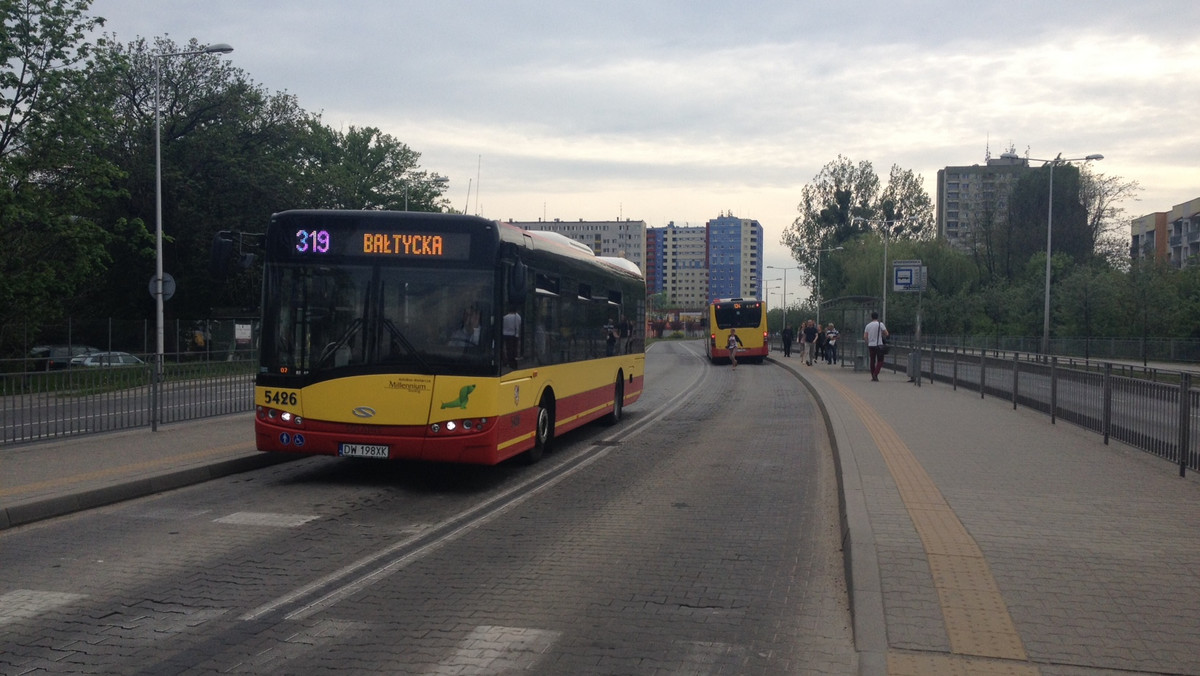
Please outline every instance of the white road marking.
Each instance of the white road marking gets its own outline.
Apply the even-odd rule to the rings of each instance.
[[[217,523],[228,524],[294,528],[320,518],[314,515],[244,512],[238,512],[213,520]]]
[[[73,603],[86,597],[85,595],[60,592],[20,589],[0,595],[0,626],[12,622],[37,616],[50,610]]]

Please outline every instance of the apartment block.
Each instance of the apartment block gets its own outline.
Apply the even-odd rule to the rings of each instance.
[[[762,298],[763,228],[757,220],[737,218],[731,215],[723,215],[706,223],[707,235],[708,290],[707,300],[736,297]]]
[[[510,221],[513,225],[527,230],[556,232],[588,246],[596,255],[624,258],[638,265],[639,269],[646,273],[646,222],[628,219],[613,221],[563,221],[556,219],[552,221],[521,222]]]
[[[707,228],[700,226],[678,226],[672,221],[664,228],[650,228],[647,233],[647,246],[649,251],[651,237],[661,242],[656,261],[652,263],[648,254],[648,267],[658,266],[660,271],[656,280],[647,279],[648,288],[655,288],[657,293],[664,293],[669,304],[680,309],[697,310],[707,306],[708,275]]]
[[[988,231],[1001,229],[1007,221],[1009,197],[1018,178],[1029,169],[1029,161],[1012,153],[1004,153],[998,158],[987,157],[985,165],[948,166],[937,172],[937,202],[936,211],[938,236],[959,250],[969,253],[981,245]]]
[[[648,293],[663,293],[670,305],[681,310],[701,311],[715,298],[746,297],[762,298],[761,273],[763,265],[763,229],[759,221],[723,215],[707,221],[704,226],[679,226],[672,222],[662,228],[648,228],[646,235]]]
[[[1131,220],[1131,255],[1134,260],[1153,257],[1156,261],[1164,261],[1177,269],[1200,263],[1196,257],[1200,254],[1200,197],[1176,205],[1168,212],[1154,212]]]

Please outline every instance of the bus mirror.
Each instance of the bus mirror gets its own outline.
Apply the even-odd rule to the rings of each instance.
[[[522,261],[518,260],[511,267],[509,271],[508,290],[509,302],[523,303],[527,292],[527,267]]]
[[[231,231],[220,231],[214,237],[210,253],[210,263],[209,268],[211,276],[217,280],[224,280],[228,274],[234,251],[234,243]]]

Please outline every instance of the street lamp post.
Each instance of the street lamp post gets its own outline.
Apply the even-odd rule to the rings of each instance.
[[[445,186],[450,180],[446,177],[435,175],[432,178],[419,182],[425,185],[430,185]],[[409,190],[410,182],[406,181],[405,184],[405,195],[404,210],[406,213],[409,209]]]
[[[1041,353],[1047,356],[1049,352],[1051,268],[1053,195],[1053,177],[1054,167],[1059,164],[1081,161],[1103,160],[1103,154],[1091,154],[1081,158],[1062,158],[1060,152],[1057,157],[1051,160],[1045,160],[1034,158],[1026,158],[1027,160],[1044,162],[1049,164],[1049,196],[1047,226],[1047,236],[1045,270],[1043,335],[1041,345]]]
[[[817,258],[816,297],[816,322],[819,330],[821,325],[820,318],[820,312],[822,299],[821,294],[821,286],[820,282],[821,278],[821,253],[843,250],[842,246],[816,250]]]
[[[783,280],[783,290],[781,303],[784,313],[784,317],[783,326],[788,326],[787,317],[788,319],[787,294],[787,271],[790,269],[801,269],[797,267],[768,266],[765,268],[782,270],[784,275]]]
[[[152,431],[156,431],[160,415],[159,404],[160,384],[163,376],[165,344],[164,337],[164,291],[162,205],[161,166],[161,124],[160,101],[162,60],[167,57],[186,56],[233,52],[233,47],[224,43],[218,43],[203,49],[157,54],[154,103],[155,123],[155,186],[156,208],[155,214],[156,232],[156,259],[154,292],[156,308],[156,342],[154,386],[152,412]]]

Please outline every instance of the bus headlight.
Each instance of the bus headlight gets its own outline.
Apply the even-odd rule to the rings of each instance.
[[[477,419],[465,419],[445,421],[440,423],[434,423],[429,426],[429,432],[433,434],[458,434],[479,433],[485,431],[489,422],[489,418],[479,418]]]

